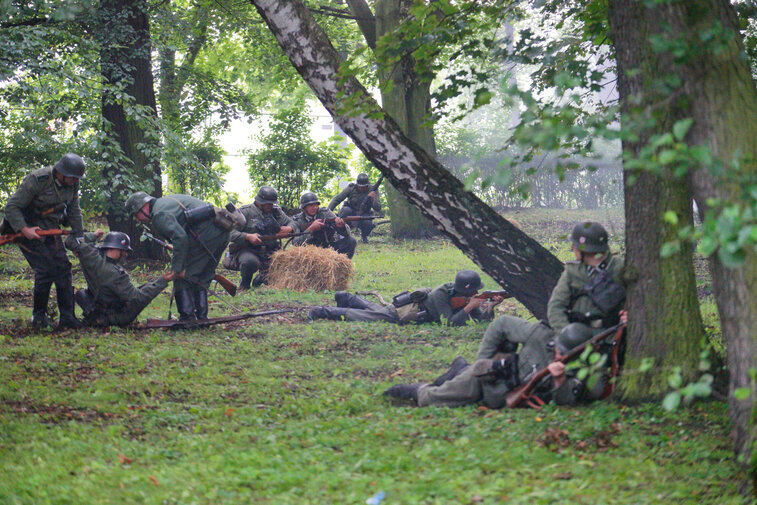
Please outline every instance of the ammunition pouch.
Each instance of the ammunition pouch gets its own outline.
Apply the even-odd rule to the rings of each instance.
[[[518,368],[519,356],[515,353],[505,355],[505,357],[500,359],[484,360],[479,360],[474,364],[473,375],[486,382],[493,382],[499,380],[504,381],[510,391],[521,385]]]
[[[232,213],[225,209],[219,208],[214,208],[214,215],[213,224],[218,228],[222,230],[230,232],[238,226],[237,222]]]
[[[276,235],[280,231],[281,227],[271,214],[265,214],[261,219],[257,220],[254,224],[255,228],[260,235]]]
[[[413,304],[420,305],[425,301],[431,291],[429,288],[420,288],[413,291],[405,291],[398,294],[393,297],[392,304],[397,308],[399,308],[409,304]]]

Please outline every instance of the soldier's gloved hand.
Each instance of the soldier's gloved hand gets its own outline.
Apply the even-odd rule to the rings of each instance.
[[[321,219],[317,219],[312,222],[312,224],[308,227],[307,231],[310,232],[314,232],[320,230],[324,225],[324,221]]]
[[[293,232],[293,228],[289,226],[282,226],[276,236],[280,238],[292,233]]]
[[[245,239],[248,242],[253,245],[257,245],[262,244],[262,239],[261,241],[260,236],[257,232],[252,234],[246,234]]]
[[[43,238],[36,233],[40,228],[37,226],[33,227],[22,227],[21,232],[24,236],[26,238],[30,240],[40,240]]]

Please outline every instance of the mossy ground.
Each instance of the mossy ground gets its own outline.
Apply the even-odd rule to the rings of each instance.
[[[31,276],[14,247],[0,252],[5,281],[0,304],[0,504],[60,504],[131,503],[180,504],[267,503],[284,504],[360,504],[379,491],[386,491],[385,504],[523,503],[742,503],[736,489],[740,477],[729,446],[726,407],[713,400],[668,413],[656,404],[627,407],[610,401],[586,407],[491,411],[479,408],[413,408],[388,402],[380,393],[392,383],[421,381],[439,375],[457,354],[472,358],[486,325],[459,328],[396,326],[378,323],[308,322],[305,307],[333,301],[333,293],[289,293],[263,289],[213,303],[210,316],[226,314],[235,309],[295,308],[293,313],[194,331],[126,330],[30,333],[23,322],[30,314]],[[386,296],[416,286],[433,286],[452,279],[456,270],[474,265],[447,241],[399,242],[377,235],[369,246],[359,244],[353,290],[378,290]],[[571,258],[563,236],[585,213],[539,211],[515,214],[525,229],[563,259]],[[140,318],[166,316],[169,296],[164,292]],[[139,267],[131,272],[137,281],[154,277],[157,272]],[[527,315],[518,304],[509,300],[501,307],[506,313]],[[622,222],[618,212],[604,212],[595,218],[605,222]]]

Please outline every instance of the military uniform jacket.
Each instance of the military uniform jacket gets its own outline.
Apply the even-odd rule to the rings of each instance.
[[[82,215],[79,204],[79,182],[70,187],[58,182],[54,176],[52,167],[46,167],[35,171],[25,177],[16,191],[8,200],[5,208],[6,218],[13,229],[18,232],[24,227],[38,226],[42,229],[57,229],[63,224],[69,225],[77,235],[83,231]],[[44,216],[42,214],[55,208]]]
[[[310,244],[322,247],[326,247],[342,238],[350,235],[349,226],[345,223],[345,227],[337,227],[333,222],[326,225],[316,232],[312,234],[298,236],[293,239],[293,245],[301,245]],[[304,212],[299,213],[293,218],[296,224],[295,231],[300,232],[304,232],[310,225],[314,221],[320,219],[333,219],[337,216],[327,208],[319,208],[315,215],[311,217]]]
[[[357,186],[355,183],[351,183],[331,200],[327,208],[333,211],[342,201],[347,200],[346,205],[350,207],[354,212],[358,212],[362,209],[363,203],[368,196],[369,191],[362,192],[357,190]],[[373,201],[371,207],[375,211],[381,211],[381,204],[377,189],[376,193],[376,197]]]
[[[453,309],[451,305],[451,300],[456,294],[454,290],[454,283],[445,283],[433,289],[429,294],[422,304],[427,312],[425,321],[439,323],[443,317],[448,326],[461,326],[466,324],[468,320],[491,320],[492,314],[476,309],[469,314],[466,314],[463,308]]]
[[[167,281],[161,277],[151,282],[137,288],[131,283],[128,273],[114,260],[106,256],[98,249],[89,242],[94,242],[94,235],[86,234],[85,240],[78,240],[70,235],[65,242],[66,247],[76,253],[80,262],[88,288],[91,293],[98,311],[104,311],[116,309],[124,310],[127,305],[147,304],[168,285]]]
[[[249,205],[244,206],[239,209],[246,221],[245,226],[240,230],[232,230],[230,234],[230,240],[231,244],[229,250],[232,254],[240,252],[244,248],[248,248],[254,250],[261,250],[265,248],[278,248],[278,242],[274,241],[273,243],[254,246],[245,240],[246,234],[254,234],[259,232],[257,225],[263,221],[265,217],[263,210],[253,203]],[[284,213],[279,206],[274,205],[271,214],[275,221],[281,226],[290,226],[294,231],[298,230],[297,225],[294,220]]]
[[[190,237],[184,213],[185,209],[191,209],[207,205],[208,204],[192,196],[180,194],[176,194],[156,199],[152,202],[150,215],[153,230],[170,241],[173,245],[173,250],[171,266],[171,270],[175,272],[182,272],[186,269]],[[213,224],[213,219],[195,224],[193,230],[197,235],[199,241],[203,243],[211,250],[215,249],[216,242],[226,239],[225,233]],[[192,254],[207,254],[204,249],[200,251],[192,251]]]
[[[585,263],[578,261],[572,261],[565,264],[565,268],[554,289],[548,303],[548,318],[550,325],[557,333],[571,322],[567,313],[573,311],[584,313],[601,314],[600,310],[586,293],[584,287],[595,273],[595,269],[591,269]],[[607,270],[618,284],[623,285],[622,274],[624,265],[624,261],[622,257],[609,254],[605,260]]]

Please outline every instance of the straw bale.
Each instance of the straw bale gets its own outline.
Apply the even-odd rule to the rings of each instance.
[[[277,251],[273,254],[268,274],[268,285],[276,289],[289,289],[294,291],[303,292],[311,289],[317,292],[328,290],[347,290],[354,273],[352,261],[344,255],[336,252],[332,249],[308,245],[300,247],[290,247],[284,250]]]

